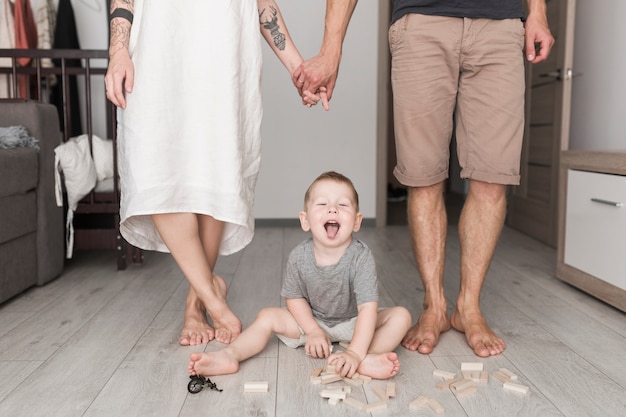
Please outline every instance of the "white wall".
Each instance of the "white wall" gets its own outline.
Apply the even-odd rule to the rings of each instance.
[[[365,218],[375,218],[377,110],[377,81],[379,6],[376,1],[360,1],[353,15],[344,44],[343,55],[337,85],[330,103],[330,112],[325,112],[319,105],[310,109],[303,106],[286,70],[264,42],[263,80],[264,108],[262,163],[256,194],[255,217],[263,219],[295,219],[302,208],[304,192],[317,175],[327,170],[336,170],[351,178],[359,193],[361,210]],[[324,25],[325,1],[278,1],[293,40],[305,59],[318,53],[322,38]]]
[[[623,18],[626,14],[626,0],[577,0],[576,11],[573,72],[571,125],[570,134],[570,149],[593,150],[626,150],[626,83],[624,79],[626,72],[626,55],[624,43],[626,39],[626,26],[623,22]]]

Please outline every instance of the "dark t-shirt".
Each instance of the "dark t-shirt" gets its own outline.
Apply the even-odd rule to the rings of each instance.
[[[393,0],[392,24],[397,20],[406,14],[411,13],[430,15],[455,17],[501,19],[518,18],[523,18],[524,16],[521,0]]]

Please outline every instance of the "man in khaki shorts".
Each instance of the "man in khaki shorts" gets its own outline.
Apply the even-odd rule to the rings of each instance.
[[[425,292],[422,315],[401,342],[406,348],[424,353],[432,352],[441,333],[452,326],[465,334],[468,343],[477,356],[485,357],[501,353],[505,348],[505,342],[489,328],[479,308],[480,292],[504,222],[506,207],[506,186],[519,184],[519,167],[524,125],[524,53],[529,62],[536,63],[546,60],[554,41],[547,24],[545,0],[528,0],[529,10],[525,20],[521,0],[394,0],[393,13],[389,36],[392,59],[392,79],[396,144],[398,158],[394,174],[401,183],[409,187],[408,206],[409,225],[415,256]],[[469,178],[469,191],[459,221],[461,256],[461,287],[452,316],[448,318],[443,286],[447,218],[444,203],[444,183],[448,176],[449,145],[454,125],[456,129],[457,151],[461,167],[461,178]]]

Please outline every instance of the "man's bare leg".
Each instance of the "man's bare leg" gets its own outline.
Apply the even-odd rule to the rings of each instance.
[[[452,327],[466,334],[467,341],[477,356],[484,357],[500,354],[505,348],[505,342],[489,328],[480,310],[479,304],[481,289],[494,253],[504,222],[506,210],[506,186],[475,181],[470,181],[469,193],[463,208],[459,222],[459,234],[461,250],[461,286],[456,306],[451,318]]]
[[[441,332],[447,331],[450,327],[450,321],[447,316],[447,305],[443,288],[443,279],[445,259],[445,245],[447,229],[447,218],[443,192],[444,182],[426,187],[409,188],[408,203],[408,212],[409,226],[415,258],[425,291],[423,305],[424,309],[416,324],[411,327],[402,341],[402,345],[408,349],[426,354],[431,352],[438,341]]]
[[[202,226],[213,231],[211,248],[219,248],[224,224],[208,216],[203,216],[192,213],[167,213],[153,215],[152,218],[162,238],[189,282],[201,304],[212,319],[215,330],[215,338],[222,343],[229,343],[241,333],[241,323],[226,303],[226,289],[222,278],[214,275],[211,263],[214,265],[217,254],[209,260],[205,252],[205,243],[201,236],[205,237],[209,235],[200,231]],[[191,307],[189,311],[196,310],[196,319],[199,313],[197,302],[195,307]]]

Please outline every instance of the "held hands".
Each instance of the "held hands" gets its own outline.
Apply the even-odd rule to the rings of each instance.
[[[115,105],[124,109],[126,108],[126,93],[131,93],[134,85],[134,67],[127,50],[122,49],[111,55],[107,71],[105,77],[106,97]]]
[[[330,365],[335,365],[335,371],[343,377],[352,377],[356,373],[359,366],[361,362],[361,358],[352,350],[349,349],[345,351],[332,354],[328,359],[327,362]]]
[[[322,329],[319,328],[311,332],[306,335],[307,336],[305,346],[305,353],[315,358],[327,358],[330,354],[330,348],[331,344],[330,340],[328,336]]]

